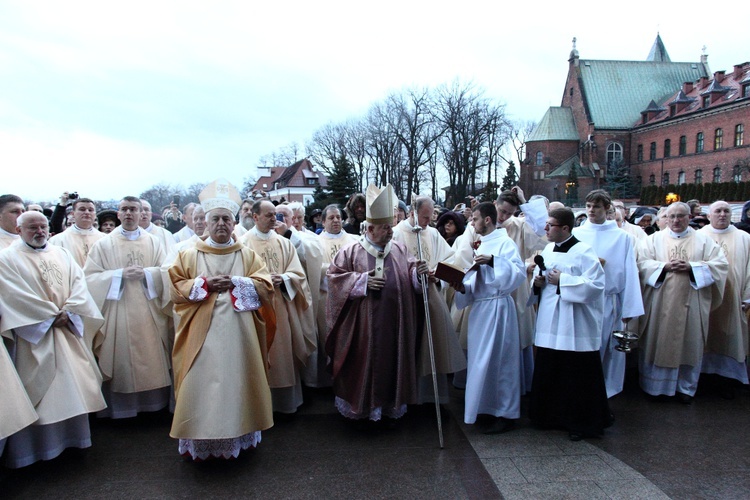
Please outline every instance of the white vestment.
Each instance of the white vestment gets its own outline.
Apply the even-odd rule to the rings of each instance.
[[[48,241],[49,244],[60,246],[67,249],[73,256],[80,267],[84,266],[88,255],[95,242],[107,235],[93,228],[87,230],[83,230],[74,225],[72,225],[64,231],[53,236]]]
[[[447,374],[457,372],[466,368],[466,361],[454,329],[445,296],[434,282],[428,284],[428,302],[436,371],[438,375],[440,403],[447,404],[449,400],[447,378]],[[418,237],[421,244],[422,257],[432,272],[440,262],[452,263],[454,252],[439,232],[433,227],[428,227],[415,234],[410,219],[404,219],[393,229],[393,240],[403,243],[414,257],[419,259]],[[422,332],[418,353],[418,365],[420,378],[419,399],[421,403],[434,401],[434,387],[431,374],[431,364],[429,350],[429,342],[426,330]],[[440,283],[441,287],[446,287],[445,283]]]
[[[502,225],[510,238],[517,246],[522,261],[527,264],[533,256],[547,245],[544,229],[548,215],[546,204],[543,199],[537,199],[519,206],[525,215],[521,217],[510,216]],[[529,286],[519,286],[512,294],[515,303],[518,320],[518,326],[520,338],[522,374],[523,372],[522,393],[530,392],[534,368],[533,348],[535,325],[535,310],[531,307],[527,307],[529,292]]]
[[[171,355],[169,343],[168,317],[162,312],[169,299],[169,294],[164,288],[162,265],[164,258],[163,248],[157,239],[140,228],[131,233],[125,232],[120,225],[106,237],[98,241],[91,250],[84,269],[89,289],[105,319],[100,338],[94,340],[95,351],[105,380],[105,394],[108,398],[109,408],[104,416],[123,418],[135,416],[139,411],[157,411],[168,404],[172,381],[170,373]],[[128,280],[123,277],[123,269],[132,266],[143,267],[144,278],[140,280]]]
[[[623,330],[622,318],[638,318],[644,312],[635,250],[632,237],[617,226],[615,221],[606,221],[602,224],[595,224],[588,219],[583,225],[574,229],[573,234],[576,238],[592,247],[602,263],[605,275],[605,295],[604,314],[601,333],[602,343],[600,350],[608,398],[621,392],[623,388],[626,360],[625,353],[614,349],[618,344],[612,335],[613,330]],[[637,322],[633,321],[632,326],[636,328]]]
[[[517,248],[504,229],[499,229],[481,238],[481,243],[477,250],[477,255],[491,255],[493,259],[491,265],[481,265],[478,270],[468,272],[463,281],[465,293],[455,293],[455,305],[460,308],[473,305],[469,315],[468,354],[464,421],[469,424],[475,423],[478,413],[513,419],[519,419],[522,376],[517,316],[511,293],[525,282],[525,266],[520,257]]]
[[[688,228],[683,234],[678,235],[667,229],[655,233],[638,243],[638,263],[643,292],[645,314],[639,320],[640,383],[643,390],[652,395],[674,395],[676,391],[693,397],[695,393],[708,331],[710,311],[718,307],[722,299],[728,268],[728,262],[721,248],[705,233]],[[690,262],[690,272],[666,272],[664,264],[674,259]]]
[[[746,361],[748,350],[748,319],[741,306],[750,303],[750,234],[740,230],[731,225],[724,230],[718,230],[707,224],[700,232],[704,232],[722,248],[729,262],[729,271],[721,305],[710,313],[709,330],[701,368],[702,373],[713,373],[748,384],[748,374]]]
[[[58,455],[67,447],[87,447],[91,445],[87,414],[103,409],[106,405],[100,389],[101,376],[92,353],[84,340],[84,332],[89,336],[101,326],[102,318],[86,287],[83,272],[68,251],[56,246],[48,245],[43,249],[35,250],[20,241],[0,253],[0,280],[14,292],[0,296],[0,334],[13,341],[14,358],[18,375],[38,416],[37,421],[8,438],[5,462],[10,467],[22,467],[39,460],[48,460]],[[57,327],[52,325],[60,311],[65,311],[68,321],[65,326]]]
[[[325,352],[325,345],[327,332],[326,315],[326,304],[328,292],[328,283],[326,273],[329,266],[338,251],[342,248],[358,241],[356,237],[342,230],[337,234],[331,234],[324,231],[320,235],[310,238],[318,247],[317,252],[320,256],[319,271],[312,273],[308,266],[307,254],[302,264],[305,266],[312,295],[315,309],[318,337],[316,350],[312,353],[302,375],[305,384],[310,387],[330,387],[332,383],[331,377],[326,368],[328,358]],[[301,261],[304,256],[300,255]]]
[[[601,329],[603,320],[605,279],[603,270],[594,250],[587,244],[578,242],[571,247],[566,252],[554,251],[555,243],[549,243],[542,253],[546,269],[544,276],[551,270],[556,269],[561,272],[558,287],[546,281],[542,290],[536,325],[535,345],[557,350],[583,352],[598,351],[601,345]],[[532,294],[529,301],[535,301],[537,297]]]

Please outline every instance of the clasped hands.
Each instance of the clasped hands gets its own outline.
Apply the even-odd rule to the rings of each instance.
[[[664,269],[668,272],[690,272],[691,267],[688,261],[683,260],[673,259],[665,264]]]
[[[234,284],[232,282],[232,276],[228,275],[221,275],[212,277],[208,278],[205,278],[206,283],[209,293],[215,292],[219,293],[230,290],[234,288]]]

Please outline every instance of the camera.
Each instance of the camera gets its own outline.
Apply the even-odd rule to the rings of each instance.
[[[284,215],[281,213],[277,213],[276,216],[276,220],[282,222],[284,222]]]
[[[68,200],[75,200],[79,198],[79,197],[78,193],[74,191],[75,192],[70,192],[68,195]]]

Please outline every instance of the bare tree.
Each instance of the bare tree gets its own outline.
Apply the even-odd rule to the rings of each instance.
[[[430,91],[426,89],[408,89],[399,94],[393,93],[388,96],[385,104],[387,111],[385,118],[403,150],[405,182],[404,189],[407,194],[407,202],[410,202],[412,193],[416,194],[420,192],[419,170],[429,162],[433,144],[438,140],[441,131],[433,113],[433,99]]]
[[[470,83],[465,85],[456,81],[449,85],[442,86],[438,91],[438,103],[435,111],[439,121],[445,129],[439,144],[441,154],[450,182],[450,189],[447,197],[451,202],[464,198],[468,192],[475,192],[477,179],[494,155],[502,133],[502,125],[505,120],[503,106],[496,105],[484,96],[484,91]],[[492,156],[489,147],[491,134],[493,137]]]
[[[314,132],[311,140],[307,143],[306,152],[312,163],[329,175],[333,173],[335,162],[339,160],[342,156],[347,158],[347,127],[342,124],[329,123]]]
[[[398,197],[403,200],[404,186],[403,177],[401,176],[402,156],[401,145],[391,124],[392,120],[388,119],[388,107],[383,103],[376,103],[370,108],[366,120],[367,142],[367,151],[372,163],[373,182],[379,185],[392,184]]]

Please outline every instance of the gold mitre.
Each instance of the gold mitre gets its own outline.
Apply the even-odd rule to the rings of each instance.
[[[366,194],[366,221],[372,224],[393,224],[395,211],[398,201],[392,186],[389,184],[383,188],[379,188],[372,183],[367,187]]]
[[[214,209],[222,208],[228,210],[235,215],[239,210],[242,200],[236,187],[229,183],[226,179],[220,178],[205,187],[199,195],[200,202],[206,213]]]

